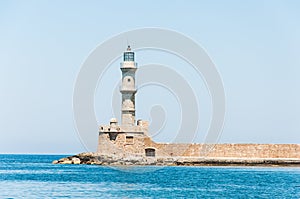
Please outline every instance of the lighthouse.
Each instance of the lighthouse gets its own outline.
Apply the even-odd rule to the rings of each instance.
[[[136,121],[135,114],[135,95],[137,91],[136,86],[136,82],[135,73],[137,70],[137,64],[135,61],[135,55],[129,45],[123,53],[122,61],[120,65],[122,76],[120,90],[121,95],[122,93],[121,116],[121,124],[119,124],[117,118],[111,118],[111,119],[108,125],[100,125],[99,129],[98,146],[97,151],[99,155],[112,155],[120,157],[125,157],[128,155],[138,156],[140,157],[149,155],[153,156],[153,148],[151,148],[152,141],[148,135],[148,128],[149,124],[148,121],[142,120],[140,119]],[[152,153],[147,153],[150,151]]]
[[[120,91],[122,95],[122,110],[121,121],[123,126],[134,126],[135,124],[135,95],[137,91],[135,85],[135,73],[137,69],[137,64],[135,61],[134,52],[132,52],[130,46],[128,46],[126,51],[123,54],[123,61],[120,66],[120,68],[122,72],[122,84],[120,90]]]

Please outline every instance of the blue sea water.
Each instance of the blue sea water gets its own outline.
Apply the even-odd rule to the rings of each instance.
[[[50,163],[54,160],[63,157],[55,155],[0,155],[0,198],[300,198],[300,168],[234,167],[155,167],[119,168],[91,165],[54,165]]]

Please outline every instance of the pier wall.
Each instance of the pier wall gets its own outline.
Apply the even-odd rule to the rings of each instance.
[[[157,152],[157,156],[170,156],[199,157],[217,157],[224,158],[228,157],[239,158],[300,158],[300,144],[175,144],[155,143],[153,142],[147,146],[155,148]]]

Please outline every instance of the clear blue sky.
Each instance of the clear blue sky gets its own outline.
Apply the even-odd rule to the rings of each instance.
[[[84,150],[76,134],[73,119],[72,102],[73,86],[82,63],[96,46],[113,35],[132,29],[146,27],[160,27],[178,31],[192,38],[204,47],[217,66],[223,79],[227,100],[226,121],[220,142],[249,143],[300,143],[300,3],[296,1],[172,1],[103,1],[9,1],[1,0],[0,6],[0,153],[76,153]],[[139,56],[139,62],[145,64],[147,60]],[[99,122],[109,122],[104,120],[99,115]]]

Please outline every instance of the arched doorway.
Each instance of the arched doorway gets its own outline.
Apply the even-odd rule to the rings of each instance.
[[[155,157],[155,149],[153,148],[147,148],[146,147],[145,152],[146,157]]]

